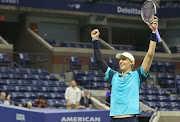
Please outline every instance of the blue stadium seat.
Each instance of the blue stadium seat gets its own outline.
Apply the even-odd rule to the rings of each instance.
[[[39,92],[49,92],[49,89],[51,89],[51,87],[39,87]]]
[[[96,62],[94,57],[90,57],[89,60],[89,70],[99,70],[99,68]]]
[[[39,90],[40,89],[36,86],[27,86],[27,91],[30,92],[38,92]]]
[[[47,100],[49,104],[49,106],[54,107],[62,107],[63,106],[61,101],[59,100]]]
[[[30,81],[32,82],[32,85],[37,86],[42,86],[40,87],[45,86],[46,86],[44,82],[42,81],[34,80]]]
[[[25,53],[20,53],[19,56],[19,64],[24,67],[29,67],[31,65],[31,61],[29,57],[29,54]]]
[[[157,62],[157,68],[158,72],[161,72],[166,73],[166,69],[165,64],[164,62]]]
[[[10,61],[7,53],[0,53],[0,60],[1,66],[10,66],[11,61]]]
[[[15,86],[9,86],[7,87],[9,91],[10,92],[17,92],[19,89]]]
[[[171,106],[170,102],[158,102],[160,103],[160,107],[162,108],[166,108],[164,107],[169,108],[171,107]]]
[[[92,48],[92,44],[83,44],[83,48],[87,48],[85,49],[90,48],[91,49]]]
[[[159,100],[159,101],[163,102],[167,102],[171,99],[170,98],[169,96],[158,96]]]
[[[167,108],[165,107],[163,108],[164,107],[160,108],[157,110],[162,111],[172,111],[172,108]]]
[[[64,93],[65,91],[65,89],[60,87],[53,87],[52,86],[53,92],[58,93]]]
[[[178,49],[177,51],[177,46],[170,46],[169,49],[170,49],[172,53],[177,53]]]
[[[33,74],[37,74],[46,75],[50,75],[50,74],[47,70],[43,69],[34,69],[34,72],[32,71]]]
[[[8,79],[8,74],[0,74],[0,79]]]
[[[27,92],[28,91],[26,86],[16,86],[16,87],[19,93],[20,92]]]
[[[114,58],[107,58],[107,62],[108,66],[115,70],[118,68],[116,61],[116,59]]]
[[[38,99],[39,95],[36,93],[32,92],[26,93],[28,92],[24,93],[26,97],[26,98],[31,99]]]
[[[180,101],[177,96],[169,96],[169,100],[172,102],[180,102]]]
[[[170,102],[171,106],[171,107],[176,108],[178,108],[179,110],[180,106],[180,102]]]
[[[67,104],[66,100],[60,100],[62,104],[61,107],[66,107],[67,105]]]
[[[4,80],[0,79],[0,85],[7,85],[7,84],[6,80]]]
[[[30,82],[31,81],[25,80],[17,80],[17,81],[19,85],[23,85],[26,86],[31,85]]]
[[[103,84],[102,82],[102,87],[105,88],[110,88],[110,83],[108,83],[104,82]]]
[[[12,99],[22,99],[26,98],[26,95],[24,93],[20,92],[12,92],[11,95]]]
[[[149,95],[147,95],[147,101],[158,101],[159,100],[157,96]]]
[[[167,75],[163,74],[165,75],[158,74],[157,77],[157,82],[161,85],[165,85],[166,83],[165,79],[166,80],[167,79]]]
[[[149,95],[155,95],[155,94],[154,90],[144,90],[148,92],[146,93]]]
[[[95,89],[102,89],[102,85],[103,87],[102,83],[96,82],[92,82],[92,88]]]
[[[168,62],[165,63],[166,72],[171,73],[173,73],[174,75],[175,70],[175,66],[172,64]]]
[[[16,80],[9,79],[5,80],[8,85],[20,85],[18,81]]]
[[[78,58],[78,57],[71,56],[70,59],[70,69],[71,71],[75,69],[78,70],[82,69],[81,68],[81,64]]]
[[[170,96],[169,95],[165,90],[158,90],[158,95],[166,96]]]
[[[147,105],[150,107],[154,107],[154,105],[155,107],[154,102],[147,102]]]
[[[7,72],[7,68],[3,67],[0,67],[0,73],[6,73]]]
[[[49,93],[38,93],[37,92],[38,96],[43,95],[44,97],[44,99],[52,99],[54,97]]]
[[[175,80],[165,80],[165,87],[168,88],[175,88],[176,87],[175,84]]]
[[[17,75],[15,74],[8,74],[8,79],[17,79]]]
[[[51,93],[53,99],[59,99],[60,100],[61,99],[65,99],[65,97],[63,93]]]

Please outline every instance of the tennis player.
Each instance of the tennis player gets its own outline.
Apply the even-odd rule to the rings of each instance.
[[[119,53],[116,54],[116,58],[119,59],[119,63],[120,69],[122,72],[120,73],[111,69],[103,60],[100,50],[99,42],[98,41],[100,33],[98,29],[96,29],[91,32],[92,42],[93,45],[96,62],[100,68],[105,74],[105,79],[111,83],[112,87],[111,100],[110,113],[111,119],[112,117],[111,122],[138,122],[136,115],[140,114],[139,95],[140,84],[144,82],[148,74],[153,58],[155,52],[156,44],[157,39],[155,33],[155,27],[157,30],[158,26],[158,18],[154,16],[154,20],[152,24],[147,23],[147,24],[152,31],[150,41],[149,48],[147,53],[144,59],[142,64],[137,70],[133,71],[132,70],[135,64],[135,59],[133,55],[127,52]]]

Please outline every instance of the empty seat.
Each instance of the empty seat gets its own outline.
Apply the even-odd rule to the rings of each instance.
[[[27,92],[28,90],[26,86],[16,86],[17,90],[20,92]]]
[[[10,66],[11,61],[10,61],[7,53],[0,53],[0,60],[1,66]],[[2,63],[3,63],[3,64],[2,65]]]
[[[171,73],[175,74],[174,73],[175,69],[175,66],[172,64],[168,62],[166,62],[165,65],[166,72]]]
[[[54,107],[62,107],[63,106],[61,101],[59,100],[47,100],[49,104],[49,106]]]
[[[159,101],[163,102],[167,102],[171,99],[170,98],[169,96],[158,96],[159,100]]]
[[[0,79],[0,85],[7,85],[7,84],[6,80],[4,80]]]
[[[30,57],[29,59],[29,54],[25,53],[20,53],[19,56],[19,64],[24,67],[26,67],[30,66],[31,62]]]
[[[31,99],[38,99],[39,95],[36,93],[31,92],[27,93],[28,92],[24,93],[26,96],[26,98]]]
[[[78,58],[78,57],[71,56],[70,59],[70,69],[71,71],[75,69],[78,70],[82,69],[81,68],[81,64]]]
[[[168,102],[158,102],[160,103],[160,107],[164,108],[167,107],[165,108],[170,108],[171,106],[172,105]]]
[[[180,108],[180,102],[170,102],[171,106],[172,107],[176,108]]]
[[[26,98],[26,95],[24,93],[20,92],[12,92],[11,95],[12,99],[21,99]]]
[[[177,96],[169,96],[169,100],[172,102],[179,102],[180,101]]]
[[[145,100],[150,101],[158,101],[159,100],[157,96],[149,95],[147,95],[147,99]]]
[[[99,70],[99,68],[96,62],[94,57],[90,57],[89,60],[89,70]]]
[[[118,68],[116,61],[116,59],[114,58],[107,58],[107,62],[108,66],[115,70]]]
[[[39,88],[35,86],[28,86],[26,87],[28,92],[38,92],[39,90]]]
[[[51,93],[53,99],[59,99],[60,100],[61,99],[65,99],[65,97],[63,93]]]
[[[57,87],[52,87],[53,91],[53,92],[58,93],[64,93],[65,92],[65,88]]]
[[[44,99],[52,99],[53,98],[52,94],[48,93],[38,93],[37,92],[38,96],[43,95],[44,97]]]
[[[67,105],[67,104],[66,100],[60,100],[62,104],[61,103],[61,107],[66,107]]]

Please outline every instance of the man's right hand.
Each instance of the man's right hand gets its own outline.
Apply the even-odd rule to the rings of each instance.
[[[92,40],[95,39],[97,39],[98,41],[100,33],[98,29],[94,29],[91,33],[91,36]]]

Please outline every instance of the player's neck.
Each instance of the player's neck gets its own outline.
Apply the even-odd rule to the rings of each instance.
[[[126,74],[127,73],[131,71],[131,69],[127,69],[127,70],[122,71],[122,75],[125,76]]]

